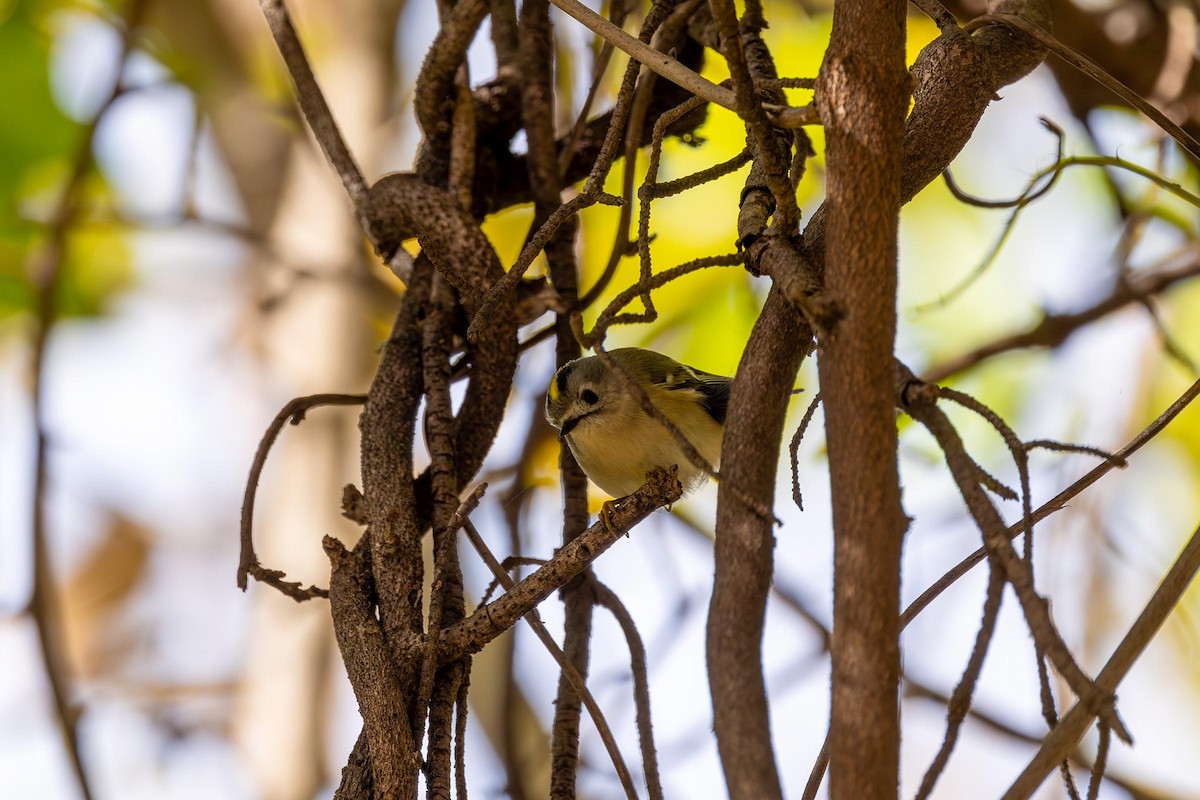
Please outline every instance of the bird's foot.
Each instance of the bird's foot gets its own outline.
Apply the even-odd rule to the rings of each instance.
[[[599,519],[606,529],[611,533],[619,533],[619,530],[614,521],[613,516],[616,512],[618,508],[618,504],[623,498],[616,498],[604,502],[599,512]],[[624,533],[628,537],[628,530]]]

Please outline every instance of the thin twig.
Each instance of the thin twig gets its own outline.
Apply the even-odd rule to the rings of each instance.
[[[1178,268],[1137,274],[1116,282],[1110,294],[1086,309],[1066,314],[1045,313],[1039,322],[1023,332],[1002,337],[992,342],[925,371],[924,378],[931,382],[941,382],[994,356],[1017,349],[1057,347],[1073,333],[1088,324],[1141,299],[1159,294],[1178,283],[1200,275],[1200,259]]]
[[[565,676],[570,681],[586,707],[611,758],[626,795],[631,800],[636,800],[637,796],[628,768],[602,711],[578,671],[555,641],[540,619],[538,612],[534,608],[523,617],[557,663]],[[507,591],[511,592],[516,585],[468,519],[463,528],[473,546],[495,577]]]
[[[981,547],[957,564],[934,583],[906,608],[901,617],[901,626],[905,627],[949,587],[986,558],[986,549]],[[1126,459],[1155,437],[1191,403],[1200,395],[1200,380],[1196,380],[1170,407],[1114,454],[1117,458]],[[1030,519],[1036,523],[1064,508],[1068,502],[1088,488],[1115,467],[1115,461],[1106,460],[1034,511]],[[1015,538],[1021,531],[1021,525],[1017,524],[1009,527],[1005,533],[1010,538]]]
[[[917,306],[915,310],[921,312],[948,304],[973,285],[991,266],[1014,230],[1016,222],[1022,210],[1034,200],[1041,197],[1053,183],[1053,179],[1041,187],[1035,189],[1039,182],[1048,175],[1053,176],[1072,166],[1093,166],[1118,168],[1137,174],[1194,207],[1200,208],[1200,197],[1186,190],[1178,183],[1167,179],[1150,170],[1117,157],[1105,156],[1073,156],[1060,159],[1050,166],[1031,177],[1025,193],[1014,202],[997,200],[995,207],[1013,207],[1012,212],[1002,226],[1000,234],[988,252],[974,268],[955,285],[934,300]],[[980,205],[981,201],[972,199],[972,205]],[[969,197],[958,190],[960,198]]]
[[[671,56],[656,50],[592,11],[577,0],[550,0],[554,5],[611,44],[617,47],[648,68],[696,95],[736,113],[736,100],[732,91],[711,82],[686,67]]]
[[[636,298],[648,296],[650,291],[663,286],[685,275],[705,268],[740,266],[743,258],[736,252],[717,256],[704,257],[693,260],[653,275],[649,280],[639,282],[629,287],[616,296],[600,314],[591,330],[582,337],[582,343],[589,347],[601,340],[611,325],[635,323],[640,321],[640,315],[617,313]]]
[[[1142,96],[1130,89],[1081,53],[1067,46],[1043,29],[1031,22],[1014,14],[1001,13],[984,15],[972,20],[964,27],[968,34],[988,25],[1002,24],[1021,31],[1089,77],[1107,87],[1133,107],[1145,114],[1195,157],[1200,158],[1200,144],[1177,124]]]
[[[271,447],[286,423],[299,424],[310,409],[323,406],[346,406],[361,405],[366,402],[366,395],[346,394],[318,394],[293,399],[275,416],[260,442],[253,461],[244,493],[241,516],[240,531],[241,550],[237,575],[237,584],[244,592],[247,587],[247,576],[252,575],[257,580],[275,588],[298,602],[316,597],[328,597],[328,591],[316,587],[301,588],[299,583],[283,581],[284,572],[263,568],[259,563],[254,548],[252,531],[254,506],[259,480]]]
[[[340,177],[362,227],[373,246],[378,244],[373,231],[369,209],[368,187],[359,167],[341,135],[330,109],[319,86],[292,22],[284,0],[259,0],[261,8],[293,81],[299,106],[325,156]]]
[[[1039,120],[1043,127],[1055,135],[1057,151],[1053,164],[1048,173],[1045,171],[1039,172],[1022,193],[1011,200],[986,200],[969,194],[958,186],[949,168],[943,171],[942,176],[951,194],[961,202],[980,208],[997,209],[1024,206],[1038,199],[1052,188],[1064,170],[1055,167],[1063,161],[1065,154],[1065,133],[1062,128],[1047,117],[1041,116]],[[1034,185],[1048,174],[1049,180],[1034,191]]]
[[[829,747],[829,735],[828,731],[813,766],[800,800],[815,800],[818,793],[828,766],[830,756]]]
[[[1100,725],[1097,755],[1092,768],[1088,787],[1087,800],[1098,800],[1100,784],[1105,775],[1107,760],[1111,742],[1111,731],[1106,725]]]
[[[631,671],[633,679],[637,725],[644,772],[650,800],[663,800],[664,794],[660,776],[651,720],[651,706],[645,646],[629,611],[613,591],[594,577],[592,581],[597,604],[607,609],[614,617],[621,628],[630,651]]]
[[[1114,692],[1176,605],[1200,567],[1200,527],[1192,533],[1181,553],[1166,574],[1140,614],[1096,678],[1096,685],[1103,691]],[[1085,698],[1076,703],[1046,737],[1034,758],[1003,796],[1003,800],[1022,800],[1033,793],[1052,769],[1076,746],[1096,716],[1096,710]]]
[[[941,747],[926,772],[916,795],[917,800],[923,800],[931,795],[938,779],[944,770],[956,743],[961,726],[971,710],[971,701],[994,633],[1003,596],[1004,580],[1003,571],[993,563],[989,576],[984,607],[974,646],[967,665],[947,704],[947,726]]]
[[[29,257],[31,281],[37,292],[36,305],[37,314],[32,342],[29,372],[31,384],[32,426],[35,442],[33,465],[34,480],[30,498],[31,540],[33,555],[32,585],[27,610],[33,620],[53,702],[56,720],[70,766],[83,800],[91,800],[92,792],[79,748],[78,725],[79,711],[70,697],[70,669],[62,652],[63,644],[59,637],[54,581],[46,539],[46,495],[49,478],[48,459],[46,365],[49,340],[58,316],[59,289],[69,230],[78,217],[84,183],[93,165],[93,145],[99,123],[125,90],[120,79],[135,43],[135,38],[149,4],[146,0],[137,0],[128,6],[121,32],[121,48],[116,63],[118,67],[111,90],[82,134],[65,183],[49,218],[47,235],[43,244],[33,249]]]
[[[819,391],[814,397],[801,420],[791,440],[789,447],[789,454],[792,477],[792,492],[793,500],[800,511],[804,511],[801,491],[799,485],[798,466],[798,450],[807,429],[821,401],[821,395]]]

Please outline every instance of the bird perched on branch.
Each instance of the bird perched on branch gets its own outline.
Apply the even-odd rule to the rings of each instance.
[[[679,479],[687,491],[706,477],[706,469],[692,462],[676,435],[650,413],[631,384],[639,386],[656,411],[672,425],[713,470],[718,465],[732,379],[699,371],[658,353],[640,348],[623,348],[606,352],[612,367],[599,355],[574,360],[560,368],[548,388],[545,416],[571,450],[584,472],[600,489],[619,499],[642,487],[651,468],[678,465]]]

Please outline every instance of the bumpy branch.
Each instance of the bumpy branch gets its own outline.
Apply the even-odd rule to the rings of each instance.
[[[648,475],[648,482],[634,493],[614,506],[613,512],[557,551],[552,559],[493,602],[478,609],[463,621],[444,630],[439,642],[440,656],[443,663],[478,651],[528,613],[553,592],[581,573],[602,553],[610,547],[631,528],[655,510],[682,497],[682,488],[673,470],[656,470]]]

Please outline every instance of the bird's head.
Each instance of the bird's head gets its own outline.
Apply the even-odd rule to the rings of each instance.
[[[617,377],[595,356],[575,360],[565,365],[557,372],[548,389],[546,400],[546,419],[559,433],[560,439],[569,436],[579,425],[592,425],[600,415],[614,410],[622,397]]]

